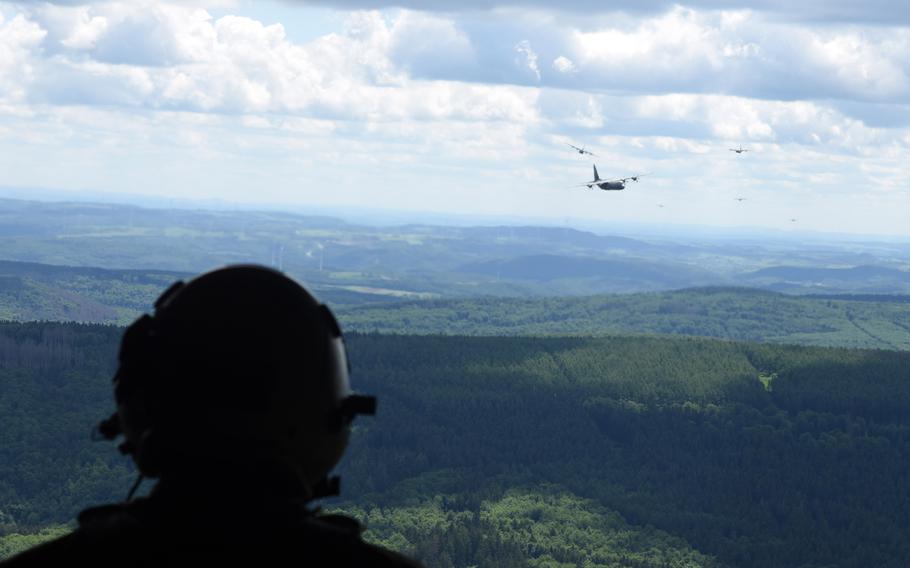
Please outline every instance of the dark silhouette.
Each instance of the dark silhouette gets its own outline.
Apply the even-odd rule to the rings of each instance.
[[[4,566],[169,566],[174,565],[419,566],[404,556],[361,541],[359,523],[348,517],[320,514],[307,505],[312,499],[337,492],[337,478],[327,477],[346,447],[351,420],[358,414],[373,414],[375,398],[351,394],[342,333],[330,311],[298,284],[275,270],[256,266],[233,266],[210,272],[188,282],[175,283],[156,301],[154,315],[143,315],[124,332],[114,386],[117,411],[97,427],[100,434],[109,440],[124,435],[120,450],[133,458],[141,475],[125,503],[90,508],[79,515],[79,526],[73,533],[34,548],[0,564]],[[160,479],[147,497],[130,499],[143,476]]]

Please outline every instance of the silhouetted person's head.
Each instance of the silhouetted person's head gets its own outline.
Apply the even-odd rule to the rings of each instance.
[[[394,552],[363,541],[358,521],[339,515],[324,515],[307,507],[307,500],[332,493],[327,474],[341,458],[348,440],[350,422],[356,414],[371,414],[376,400],[350,393],[346,355],[340,329],[330,311],[298,284],[277,271],[257,266],[230,266],[174,285],[157,300],[153,314],[142,316],[125,331],[114,385],[117,411],[99,425],[100,434],[111,440],[123,434],[122,451],[131,455],[143,476],[162,478],[149,496],[124,503],[89,508],[78,514],[79,525],[74,531],[11,558],[12,566],[219,566],[245,565],[370,566],[393,568],[415,568],[420,565]]]
[[[280,466],[294,472],[310,491],[323,481],[341,457],[347,443],[350,422],[357,413],[371,413],[375,400],[350,394],[348,367],[341,330],[331,312],[299,284],[275,270],[257,266],[230,266],[172,286],[156,301],[154,314],[140,317],[124,334],[120,352],[120,365],[114,380],[117,413],[102,424],[102,433],[111,438],[121,433],[127,438],[121,449],[133,457],[142,475],[149,477],[176,477],[200,468],[231,473],[231,469]]]

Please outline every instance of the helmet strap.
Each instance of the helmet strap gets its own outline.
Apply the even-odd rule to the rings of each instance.
[[[131,487],[126,498],[127,503],[133,499],[135,493],[141,484],[144,479],[144,475],[140,472],[137,478]]]

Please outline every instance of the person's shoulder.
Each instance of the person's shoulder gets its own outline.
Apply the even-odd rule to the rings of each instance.
[[[105,505],[84,510],[79,516],[79,526],[73,532],[31,548],[2,562],[2,568],[21,568],[31,566],[80,565],[84,562],[94,566],[107,566],[106,558],[112,560],[121,557],[122,548],[130,546],[129,534],[137,531],[138,524],[129,505]]]
[[[401,554],[367,542],[360,538],[363,528],[355,519],[342,515],[317,515],[310,518],[306,524],[311,537],[316,537],[320,541],[314,548],[319,549],[318,556],[325,561],[342,560],[351,565],[383,567],[420,568],[421,564]]]
[[[26,551],[2,563],[2,568],[25,568],[33,566],[84,565],[96,567],[155,566],[174,565],[174,561],[224,566],[266,564],[276,566],[367,566],[379,568],[420,568],[421,564],[398,553],[367,542],[361,538],[362,527],[354,518],[338,515],[306,515],[301,522],[267,526],[269,530],[258,530],[247,523],[239,522],[229,534],[197,527],[191,531],[163,529],[179,521],[170,517],[163,522],[142,499],[128,504],[111,505],[89,509],[79,514],[79,526],[74,532]]]
[[[72,544],[73,538],[72,534],[68,534],[40,544],[4,560],[0,561],[1,568],[24,568],[33,566],[38,567],[63,565],[72,561]]]

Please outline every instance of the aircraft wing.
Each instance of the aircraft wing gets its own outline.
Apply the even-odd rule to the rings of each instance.
[[[650,174],[638,174],[638,175],[623,177],[625,178],[619,178],[605,179],[593,180],[582,184],[578,184],[578,186],[596,185],[600,184],[611,183],[625,183],[631,180],[635,182],[639,178]]]
[[[604,180],[610,182],[622,182],[624,183],[628,181],[638,181],[638,179],[649,174],[638,174],[636,175],[628,176],[623,178],[619,178],[610,180]]]
[[[587,150],[583,147],[579,147],[572,144],[567,143],[568,146],[581,153],[590,155],[596,157],[596,154]]]

